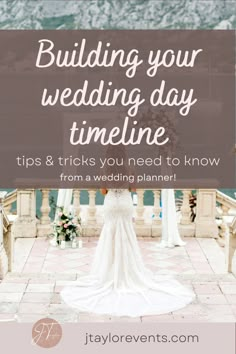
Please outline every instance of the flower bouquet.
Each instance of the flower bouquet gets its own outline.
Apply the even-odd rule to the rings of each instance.
[[[73,247],[73,243],[76,244],[76,237],[81,236],[82,232],[81,222],[81,218],[80,217],[76,217],[71,213],[65,214],[67,213],[63,212],[63,207],[59,208],[58,217],[56,221],[54,223],[54,236],[57,243],[58,244],[65,245],[66,240],[67,241],[71,241]],[[60,247],[63,248],[65,247]]]

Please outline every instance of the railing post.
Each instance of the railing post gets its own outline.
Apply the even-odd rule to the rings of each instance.
[[[11,204],[7,205],[9,206],[4,206],[5,213],[8,215],[10,214],[11,208]]]
[[[153,190],[154,199],[153,214],[154,215],[152,221],[152,236],[160,236],[161,234],[161,225],[162,221],[160,217],[161,210],[162,210],[160,206],[160,190]]]
[[[0,192],[0,279],[4,279],[3,278],[8,271],[8,258],[4,247],[3,238],[4,231],[3,218],[3,205],[6,192]]]
[[[156,225],[160,225],[161,223],[160,212],[161,214],[160,199],[160,190],[154,190],[153,192],[154,196],[154,200],[153,215],[154,213],[153,224]]]
[[[191,210],[189,201],[189,197],[191,192],[191,190],[188,190],[184,189],[183,192],[183,202],[181,208],[181,217],[180,224],[185,225],[189,225],[191,223],[190,216]]]
[[[150,237],[152,234],[152,229],[151,224],[147,223],[145,223],[144,216],[144,210],[145,212],[144,203],[144,193],[145,191],[141,189],[140,189],[136,191],[137,195],[137,205],[136,209],[135,228],[137,236],[144,236]]]
[[[88,216],[88,221],[91,223],[95,223],[96,221],[96,207],[95,203],[96,191],[94,190],[90,190],[88,191],[89,195],[89,199]]]
[[[14,258],[14,227],[14,223],[10,223],[6,232],[4,236],[4,243],[5,251],[7,255],[8,261],[8,271],[12,271],[12,269]]]
[[[14,224],[14,233],[15,237],[36,237],[37,233],[37,229],[36,226],[37,222],[36,215],[36,194],[34,189],[27,189],[21,190],[17,189],[17,218]]]
[[[49,197],[50,189],[49,189],[46,188],[41,190],[42,196],[42,204],[40,210],[41,210],[41,214],[40,223],[37,224],[37,236],[42,237],[52,234],[53,231],[52,226],[51,220],[49,214],[51,209],[49,203]]]
[[[228,272],[232,272],[232,265],[233,257],[235,253],[236,247],[236,237],[235,230],[236,218],[234,218],[233,222],[227,230],[225,239],[226,241],[225,246],[226,264],[226,269]]]
[[[83,236],[94,237],[99,235],[100,233],[100,226],[97,222],[96,217],[96,212],[97,212],[95,200],[96,196],[96,190],[88,190],[89,198],[89,205],[87,211],[87,215],[86,226],[83,227]]]
[[[136,224],[137,226],[141,226],[144,225],[144,190],[137,190],[137,198],[136,217]]]
[[[197,195],[196,218],[196,237],[205,237],[218,238],[218,229],[215,218],[216,216],[216,189],[199,189]]]
[[[222,239],[226,239],[225,238],[228,232],[228,228],[229,228],[225,220],[226,215],[227,216],[230,209],[229,206],[225,205],[222,204],[221,207],[222,213],[222,217],[221,230],[219,231],[219,235]]]
[[[80,190],[78,189],[74,189],[73,194],[73,207],[75,216],[79,217],[80,215],[81,210],[80,203]]]

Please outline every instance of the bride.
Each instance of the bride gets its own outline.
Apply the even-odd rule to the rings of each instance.
[[[90,274],[79,279],[74,286],[67,287],[62,290],[61,296],[65,303],[73,307],[81,312],[85,312],[99,314],[107,314],[115,316],[126,316],[135,317],[147,315],[162,314],[174,311],[184,307],[194,300],[194,294],[182,285],[176,280],[168,276],[153,274],[145,267],[138,244],[132,220],[133,212],[133,205],[131,195],[128,189],[110,189],[102,192],[106,193],[104,204],[104,223],[96,251]]]

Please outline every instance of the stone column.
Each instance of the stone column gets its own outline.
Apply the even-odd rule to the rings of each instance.
[[[181,208],[181,217],[180,224],[184,225],[188,225],[191,224],[190,216],[191,210],[189,201],[189,197],[191,192],[191,190],[188,190],[184,189],[183,192],[183,202]]]
[[[6,232],[4,236],[4,245],[5,251],[7,255],[8,263],[8,270],[9,272],[12,271],[13,264],[14,260],[14,241],[15,243],[14,236],[14,226],[13,228],[14,223],[10,223]]]
[[[144,193],[145,191],[141,189],[140,189],[136,191],[137,195],[137,205],[136,209],[135,228],[137,236],[146,236],[150,237],[151,235],[151,224],[146,224],[144,218],[144,210],[145,212],[144,205]]]
[[[73,207],[75,215],[75,216],[79,217],[80,215],[81,210],[80,203],[80,190],[78,189],[74,189],[73,194]]]
[[[137,198],[136,217],[136,225],[144,226],[144,190],[137,190]]]
[[[199,189],[197,195],[196,218],[195,225],[196,223],[196,237],[205,237],[218,238],[218,229],[215,218],[216,216],[216,189]]]
[[[161,234],[161,221],[162,223],[160,216],[161,209],[160,204],[160,190],[155,190],[153,191],[154,197],[154,202],[153,211],[154,217],[152,220],[152,236],[160,236]]]
[[[4,206],[4,208],[6,215],[9,215],[11,210],[12,205],[10,204],[6,206]]]
[[[232,272],[232,263],[233,259],[236,249],[236,219],[235,217],[232,224],[229,228],[226,233],[225,242],[225,247],[226,265],[226,269],[228,272]]]
[[[228,227],[226,220],[225,222],[225,217],[228,215],[230,208],[229,206],[221,204],[222,216],[222,222],[220,226],[219,235],[220,237],[218,241],[221,245],[222,246],[224,246],[225,239],[228,234],[229,230],[229,225]]]
[[[3,214],[3,205],[6,192],[0,192],[0,279],[4,279],[3,278],[8,271],[8,259],[4,246],[3,239],[4,233]]]
[[[88,222],[91,223],[95,223],[96,221],[96,206],[95,202],[96,194],[96,190],[90,190],[88,191],[89,195],[89,199],[88,216]]]
[[[14,233],[15,237],[36,237],[37,233],[37,229],[36,226],[37,222],[36,215],[36,195],[34,189],[26,189],[22,190],[17,190],[17,218],[14,224]]]
[[[97,222],[96,217],[96,212],[97,212],[95,200],[96,196],[96,190],[88,190],[89,196],[89,205],[87,211],[87,217],[86,224],[83,228],[83,235],[85,236],[92,237],[99,236],[101,229],[101,225]]]
[[[37,236],[42,237],[48,236],[49,235],[53,233],[52,223],[50,218],[49,215],[51,209],[49,203],[49,197],[50,189],[46,189],[46,188],[41,190],[42,196],[42,204],[40,209],[41,211],[41,217],[40,221],[37,225]]]

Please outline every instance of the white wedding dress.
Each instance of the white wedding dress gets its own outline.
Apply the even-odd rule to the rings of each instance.
[[[147,315],[162,314],[174,311],[184,307],[194,300],[194,294],[174,279],[170,277],[151,273],[145,266],[142,259],[132,221],[133,211],[133,206],[130,191],[120,189],[118,190],[109,190],[104,202],[104,224],[97,247],[90,274],[79,279],[74,286],[65,287],[61,292],[61,296],[65,303],[81,312],[85,312],[99,314],[107,314],[115,316],[127,316],[134,317]]]

